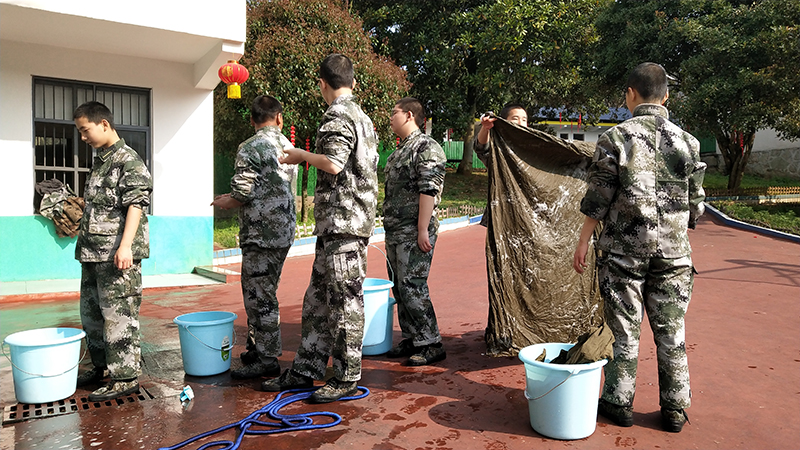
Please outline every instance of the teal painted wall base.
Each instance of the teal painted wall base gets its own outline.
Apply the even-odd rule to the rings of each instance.
[[[75,244],[76,238],[61,238],[57,236],[52,221],[41,216],[0,217],[0,282],[81,278],[80,263],[74,259]],[[150,258],[142,261],[143,275],[191,273],[196,266],[213,264],[213,217],[148,216],[150,227]]]

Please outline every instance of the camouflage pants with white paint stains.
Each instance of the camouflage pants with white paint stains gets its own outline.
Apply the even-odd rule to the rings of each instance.
[[[656,345],[660,401],[661,408],[682,409],[690,407],[690,392],[688,362],[685,345],[685,316],[694,286],[691,256],[673,259],[657,258],[640,258],[607,254],[598,263],[600,288],[604,299],[606,323],[615,335],[614,358],[604,367],[605,379],[602,398],[613,404],[628,406],[632,405],[635,393],[641,324],[646,311]]]
[[[304,297],[302,315],[302,341],[293,362],[292,370],[317,380],[323,379],[326,371],[328,358],[332,358],[334,376],[343,381],[356,381],[361,379],[362,348],[364,329],[364,309],[363,284],[367,268],[367,247],[368,239],[351,236],[334,235],[318,237],[310,282]]]

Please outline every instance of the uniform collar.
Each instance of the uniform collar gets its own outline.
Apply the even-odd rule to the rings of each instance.
[[[121,137],[116,143],[111,146],[107,148],[98,150],[98,157],[104,162],[115,152],[125,146],[125,141]]]
[[[332,105],[347,102],[352,102],[354,97],[353,94],[343,94],[336,98],[331,104]]]
[[[276,126],[272,125],[266,125],[256,130],[257,133],[262,131],[267,132],[271,131],[280,133],[281,130]]]
[[[643,103],[634,108],[632,115],[635,117],[637,116],[648,115],[657,115],[669,119],[669,112],[664,106],[656,104],[648,103]]]
[[[415,137],[423,132],[418,128],[413,131],[405,138],[401,140],[400,145],[401,145]]]

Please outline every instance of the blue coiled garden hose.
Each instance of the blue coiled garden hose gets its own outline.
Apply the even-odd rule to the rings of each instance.
[[[204,450],[218,446],[220,450],[237,450],[246,434],[272,434],[284,432],[327,428],[339,424],[342,420],[341,416],[332,412],[320,411],[289,415],[279,414],[280,409],[294,402],[300,401],[308,398],[318,388],[309,388],[307,389],[295,389],[282,392],[271,402],[240,421],[223,426],[213,430],[202,433],[173,446],[159,448],[159,450],[174,450],[185,446],[193,442],[232,428],[238,428],[239,432],[235,441],[223,440],[207,443],[201,446],[196,450]],[[354,400],[366,397],[370,391],[367,387],[358,386],[359,390],[364,392],[354,396],[340,398],[340,400]],[[313,420],[314,416],[320,416],[334,418],[333,422],[327,423],[315,424]],[[258,419],[265,414],[276,422],[267,422]],[[275,429],[251,429],[251,426],[271,427]],[[295,394],[284,398],[284,394]]]

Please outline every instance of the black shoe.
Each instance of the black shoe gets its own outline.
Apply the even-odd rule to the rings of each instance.
[[[139,391],[139,384],[137,379],[123,381],[117,380],[112,380],[109,384],[94,391],[88,397],[89,402],[100,402],[126,396],[135,393]]]
[[[280,377],[264,381],[261,385],[261,390],[269,392],[278,392],[293,389],[311,388],[313,385],[313,379],[304,375],[298,374],[291,369],[286,369]]]
[[[310,400],[313,403],[329,403],[340,399],[344,397],[348,397],[356,395],[358,391],[357,381],[342,381],[334,377],[333,376],[325,385],[318,389],[311,395]]]
[[[281,373],[280,366],[276,359],[269,364],[262,363],[260,361],[246,365],[238,369],[231,371],[231,377],[235,379],[248,379],[262,377],[278,377]]]
[[[241,353],[240,358],[244,365],[249,365],[260,361],[257,353],[253,350],[248,350]]]
[[[441,343],[419,347],[415,354],[411,355],[407,362],[407,365],[412,366],[419,366],[432,364],[444,360],[446,357],[446,353]]]
[[[623,427],[631,427],[633,424],[633,414],[631,406],[622,406],[611,403],[601,398],[598,404],[598,413],[607,418],[617,425]]]
[[[385,355],[390,358],[407,357],[413,355],[417,349],[415,348],[411,339],[403,339],[398,345],[390,349]]]
[[[666,431],[676,433],[681,431],[685,423],[689,422],[687,414],[684,409],[673,409],[661,408],[662,428]]]
[[[94,368],[84,372],[77,377],[77,386],[85,386],[91,384],[95,384],[101,381],[109,375],[108,370],[105,368],[92,367]]]

